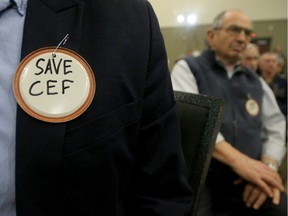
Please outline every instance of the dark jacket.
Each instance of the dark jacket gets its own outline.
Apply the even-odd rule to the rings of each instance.
[[[66,123],[48,123],[32,118],[19,107],[17,113],[16,158],[16,194],[17,216],[36,216],[81,215],[86,216],[155,215],[172,216],[184,215],[190,204],[190,190],[187,184],[183,158],[179,141],[178,125],[164,45],[155,14],[147,1],[140,0],[29,0],[25,22],[22,53],[22,58],[36,49],[57,45],[68,32],[70,38],[64,46],[82,55],[93,69],[97,84],[95,96],[88,110],[76,119]]]

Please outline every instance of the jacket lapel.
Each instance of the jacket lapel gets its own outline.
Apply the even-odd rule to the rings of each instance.
[[[78,53],[79,47],[81,34],[82,16],[84,8],[84,2],[77,0],[61,0],[57,1],[41,0],[29,0],[28,3],[23,39],[22,54],[22,58],[31,52],[37,49],[50,46],[57,46],[61,40],[65,37],[66,34],[69,34],[69,39],[65,45],[65,47],[73,50]]]
[[[49,185],[54,187],[57,182],[56,176],[61,162],[62,147],[65,131],[65,123],[55,124],[42,122],[29,116],[18,105],[17,112],[16,145],[16,187],[17,201],[22,200],[19,205],[29,202],[29,196],[32,200],[38,194],[30,194],[41,191],[39,198],[39,203],[42,196],[49,196]],[[22,59],[31,52],[40,48],[52,46],[57,46],[66,34],[69,34],[69,39],[64,46],[78,53],[80,47],[81,25],[84,3],[78,0],[61,0],[57,1],[45,0],[29,0],[26,16],[23,38],[22,53],[21,52]],[[44,193],[40,188],[46,188]],[[47,198],[43,197],[44,201]]]

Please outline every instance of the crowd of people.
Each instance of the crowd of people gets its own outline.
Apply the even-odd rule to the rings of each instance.
[[[217,15],[206,35],[208,47],[200,56],[190,56],[177,61],[171,73],[171,77],[174,90],[208,95],[224,99],[226,105],[222,125],[216,141],[205,185],[202,192],[197,216],[223,215],[228,216],[258,215],[265,216],[283,216],[287,214],[287,196],[283,190],[283,182],[277,171],[285,155],[286,149],[285,139],[286,123],[285,118],[280,109],[275,97],[276,93],[274,85],[279,70],[280,57],[273,53],[265,53],[260,56],[257,46],[250,43],[253,31],[253,25],[251,20],[242,10],[227,10]],[[256,73],[260,70],[260,76]],[[284,114],[286,108],[283,108]]]

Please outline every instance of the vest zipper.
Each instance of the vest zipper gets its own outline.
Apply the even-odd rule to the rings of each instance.
[[[233,122],[233,138],[234,144],[236,142],[237,134],[237,120],[234,119]]]
[[[232,110],[232,119],[233,117],[232,128],[233,126],[232,133],[233,133],[232,136],[233,144],[231,143],[234,147],[236,145],[237,135],[237,125],[236,114],[234,104],[234,99],[232,87],[232,80],[234,76],[234,73],[231,78],[227,77],[228,79],[229,84],[230,88],[230,92],[233,94],[230,94],[230,98]]]

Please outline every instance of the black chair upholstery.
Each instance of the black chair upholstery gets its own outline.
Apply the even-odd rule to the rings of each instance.
[[[188,176],[188,181],[192,188],[193,197],[191,210],[189,216],[193,216],[196,215],[197,206],[201,189],[204,185],[212,153],[215,143],[217,135],[220,129],[223,113],[223,108],[224,104],[223,100],[218,99],[208,96],[194,94],[174,91],[174,95],[177,105],[178,115],[180,123],[180,127],[183,151],[187,166]]]

